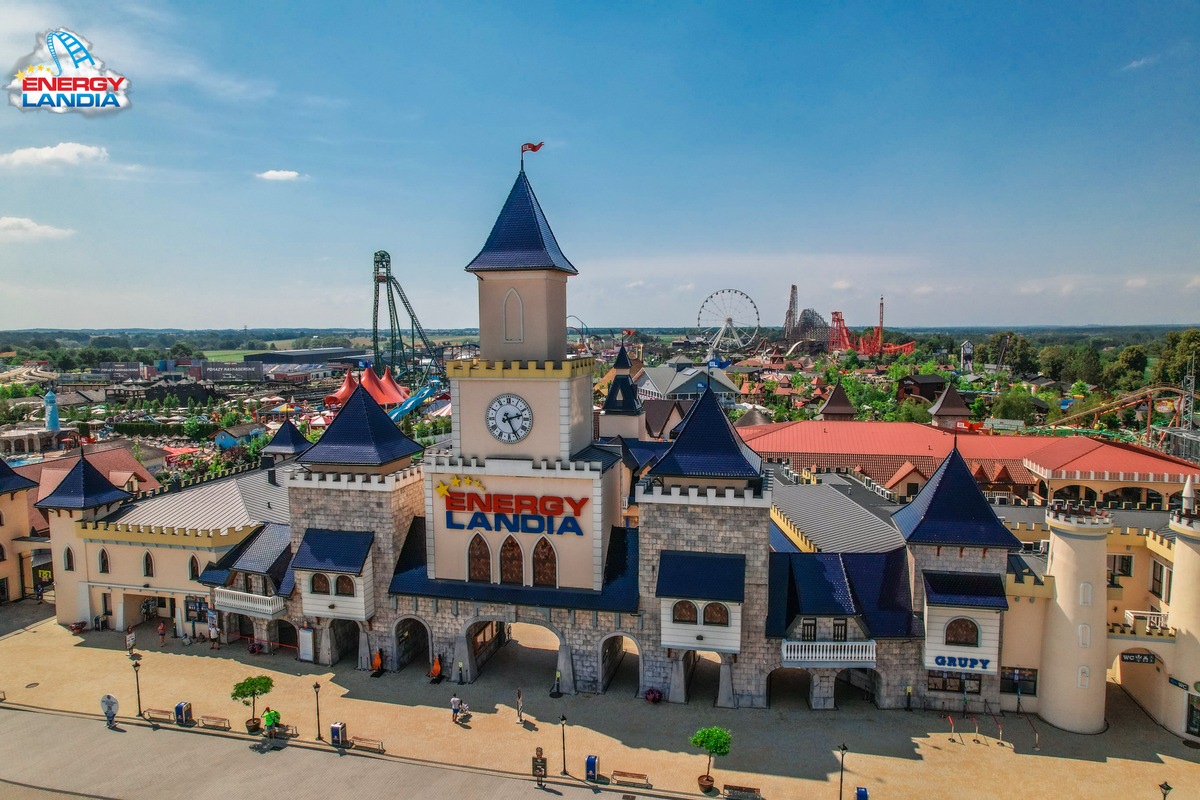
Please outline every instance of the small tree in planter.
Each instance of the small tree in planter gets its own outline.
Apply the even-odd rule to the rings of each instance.
[[[246,721],[248,732],[254,733],[261,725],[256,713],[256,703],[257,697],[265,695],[273,689],[273,680],[267,676],[261,675],[247,678],[235,685],[231,693],[231,699],[240,701],[245,705],[250,705],[252,709],[252,717]]]
[[[730,731],[717,725],[699,729],[690,739],[691,745],[705,751],[708,756],[708,763],[705,774],[698,777],[698,784],[701,790],[707,792],[711,790],[715,782],[710,773],[713,756],[726,756],[730,752],[732,739],[732,735]]]

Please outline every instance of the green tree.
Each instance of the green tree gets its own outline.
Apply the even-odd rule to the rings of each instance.
[[[927,408],[924,404],[912,398],[906,398],[898,407],[895,413],[895,421],[926,423],[931,421],[932,417]]]
[[[992,404],[991,417],[999,419],[1022,420],[1028,423],[1032,423],[1034,418],[1034,409],[1031,395],[1021,387],[1014,387],[1004,393],[1000,394]]]
[[[732,735],[730,731],[717,725],[698,729],[690,738],[690,745],[706,752],[708,758],[705,775],[710,775],[713,757],[723,757],[728,755],[731,749]]]
[[[246,678],[234,686],[230,695],[232,700],[239,701],[252,708],[252,718],[257,718],[256,705],[257,698],[268,694],[273,688],[273,680],[269,676],[261,675]]]
[[[983,396],[978,396],[972,403],[970,407],[971,411],[971,415],[974,420],[983,420],[988,416],[989,410],[987,402]]]

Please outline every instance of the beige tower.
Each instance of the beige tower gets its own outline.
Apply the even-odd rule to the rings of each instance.
[[[1048,572],[1055,579],[1055,595],[1047,609],[1043,634],[1043,653],[1039,692],[1039,715],[1052,725],[1072,732],[1089,734],[1101,732],[1105,726],[1106,674],[1108,663],[1106,616],[1106,541],[1113,521],[1106,511],[1088,509],[1072,510],[1056,506],[1047,510],[1046,520],[1051,529]]]
[[[1169,616],[1169,625],[1176,630],[1174,668],[1174,678],[1189,687],[1186,696],[1175,691],[1171,695],[1179,697],[1178,706],[1164,709],[1166,722],[1170,730],[1200,741],[1200,587],[1200,522],[1193,479],[1189,476],[1184,488],[1182,507],[1170,516],[1170,528],[1175,534],[1173,586],[1177,587],[1172,594]]]

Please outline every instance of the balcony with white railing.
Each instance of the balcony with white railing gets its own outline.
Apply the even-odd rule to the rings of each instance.
[[[795,641],[785,640],[782,645],[782,656],[783,666],[808,668],[819,667],[854,668],[874,668],[876,661],[876,644],[875,640],[857,641]]]
[[[215,592],[215,608],[219,611],[239,613],[255,617],[269,619],[277,619],[284,616],[286,612],[286,599],[281,596],[265,596],[248,593],[225,588],[217,588]]]
[[[1159,612],[1148,611],[1126,610],[1124,615],[1125,619],[1125,624],[1130,627],[1135,627],[1138,619],[1145,620],[1145,627],[1148,629],[1164,629],[1168,627],[1168,614]]]

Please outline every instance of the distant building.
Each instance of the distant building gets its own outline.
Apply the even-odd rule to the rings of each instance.
[[[341,359],[349,357],[368,357],[366,349],[356,348],[332,347],[296,350],[282,350],[251,354],[244,356],[244,361],[251,362],[260,362],[272,364],[325,364],[337,359]]]
[[[897,403],[911,397],[919,397],[929,403],[933,403],[941,393],[945,390],[947,383],[946,379],[936,374],[907,376],[897,381]]]
[[[259,423],[247,423],[220,429],[214,436],[214,442],[219,449],[226,450],[236,446],[247,444],[257,436],[266,432],[266,427]]]

